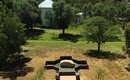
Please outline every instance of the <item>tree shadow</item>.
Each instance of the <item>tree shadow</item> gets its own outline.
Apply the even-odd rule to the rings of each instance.
[[[101,59],[106,59],[110,60],[123,59],[127,57],[121,54],[113,53],[112,53],[108,51],[100,51],[100,53],[96,50],[89,50],[88,52],[84,53],[84,55],[96,58]]]
[[[41,34],[45,33],[45,31],[41,29],[32,29],[30,30],[25,30],[25,34],[28,40],[29,39],[37,40]]]
[[[15,56],[15,61],[14,61],[12,65],[11,63],[11,65],[7,67],[8,66],[1,68],[0,69],[0,76],[4,77],[3,78],[3,79],[8,78],[11,80],[15,80],[18,78],[16,77],[21,77],[27,75],[27,73],[32,72],[34,69],[33,68],[26,65],[26,63],[30,62],[31,58],[26,57],[22,55],[19,55]]]
[[[61,30],[60,27],[56,26],[52,26],[48,27],[49,26],[40,26],[40,28],[49,29],[60,30]]]
[[[68,34],[61,34],[60,33],[59,38],[65,41],[75,42],[79,41],[77,40],[82,36],[80,35]]]
[[[127,65],[129,66],[125,68],[126,70],[130,72],[130,64]]]
[[[111,36],[113,37],[109,37],[107,41],[110,42],[119,41],[123,41],[117,36]]]

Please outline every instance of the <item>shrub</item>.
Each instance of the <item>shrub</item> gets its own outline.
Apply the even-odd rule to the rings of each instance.
[[[104,79],[106,75],[106,70],[99,67],[99,68],[96,69],[96,76],[97,80],[104,80]]]

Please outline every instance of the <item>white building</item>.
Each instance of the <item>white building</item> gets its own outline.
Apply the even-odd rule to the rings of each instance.
[[[41,10],[41,17],[43,26],[47,26],[47,27],[51,26],[55,26],[56,25],[54,19],[53,5],[54,2],[51,0],[45,0],[38,5],[38,6]],[[83,13],[81,12],[76,14],[77,16],[77,21],[76,19],[77,23],[79,23],[83,21]],[[51,16],[50,14],[51,12]],[[49,13],[48,14],[48,12],[49,12]]]
[[[53,11],[53,1],[51,0],[45,0],[38,5],[38,6],[41,10],[41,17],[43,25],[44,26],[52,26],[53,24],[53,20],[52,20],[54,16]],[[51,19],[51,20],[50,21],[50,19]]]

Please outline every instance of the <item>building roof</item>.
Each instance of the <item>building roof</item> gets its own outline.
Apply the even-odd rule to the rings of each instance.
[[[51,0],[45,0],[39,4],[38,7],[41,8],[52,8],[53,5],[53,1]]]
[[[83,15],[83,12],[78,12],[80,13],[76,13],[76,15],[81,16]]]

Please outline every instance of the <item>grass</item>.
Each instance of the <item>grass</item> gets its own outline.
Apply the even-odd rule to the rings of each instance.
[[[57,29],[42,29],[44,32],[40,33],[39,32],[40,36],[39,34],[38,37],[34,39],[35,38],[30,38],[26,41],[28,42],[26,46],[30,47],[33,46],[39,46],[43,47],[43,49],[47,50],[51,49],[51,50],[56,48],[60,49],[69,48],[75,48],[80,49],[85,51],[86,50],[94,49],[95,51],[97,48],[97,44],[95,43],[90,42],[86,41],[85,40],[81,35],[80,33],[80,29],[76,28],[70,28],[66,30],[67,35],[65,37],[61,37],[62,35],[61,36],[62,31]],[[106,51],[110,51],[116,53],[123,53],[123,49],[125,45],[126,44],[122,41],[116,41],[114,42],[107,42],[104,44],[102,44],[101,49]],[[40,28],[40,30],[38,28],[38,31],[42,31],[41,30]],[[32,35],[31,37],[33,37]],[[122,36],[121,37],[122,39]]]
[[[99,67],[99,68],[96,69],[96,76],[97,80],[104,80],[105,77],[107,73],[105,69]]]
[[[33,58],[38,57],[43,58],[44,62],[47,60],[50,60],[55,59],[61,55],[72,55],[72,56],[77,58],[78,59],[84,59],[90,63],[88,64],[92,64],[89,66],[94,68],[90,68],[90,70],[86,72],[85,70],[82,74],[82,75],[90,77],[90,79],[95,80],[95,76],[94,76],[97,66],[102,67],[104,67],[110,71],[111,76],[115,78],[115,79],[112,80],[116,80],[115,76],[120,74],[119,71],[120,73],[122,69],[122,65],[120,66],[117,65],[116,60],[111,61],[109,58],[109,57],[113,56],[114,59],[115,57],[116,56],[119,60],[118,55],[120,58],[120,53],[121,55],[125,52],[124,51],[123,49],[125,45],[124,40],[120,41],[106,42],[106,43],[101,45],[101,49],[103,52],[104,53],[100,54],[102,56],[100,57],[93,57],[93,54],[89,56],[85,54],[82,53],[84,53],[90,50],[91,50],[95,51],[97,48],[97,44],[95,43],[90,42],[86,41],[85,40],[81,35],[80,29],[76,28],[70,28],[66,30],[67,35],[65,36],[67,37],[60,37],[60,36],[62,32],[61,30],[53,29],[45,29],[37,28],[41,30],[37,30],[42,32],[37,34],[38,37],[32,35],[31,37],[27,38],[27,44],[24,46],[23,47],[26,52],[25,51],[25,55],[30,57]],[[39,66],[35,76],[32,76],[34,77],[30,79],[33,80],[42,80],[40,79],[48,80],[47,76],[48,77],[51,77],[48,79],[53,80],[53,78],[55,78],[53,74],[49,74],[51,73],[49,71],[45,71],[43,67],[42,68],[43,64],[40,69]],[[120,60],[124,62],[121,62],[126,64],[125,60]],[[126,74],[122,73],[123,75],[127,77]],[[73,39],[75,39],[75,36],[76,38],[76,41],[73,41]],[[107,75],[107,79],[109,76],[110,75]],[[123,39],[121,35],[120,37],[122,39]],[[77,36],[77,35],[81,37],[77,37],[76,36]],[[112,54],[110,53],[114,53],[114,56],[113,54]],[[107,80],[111,80],[111,78]],[[87,79],[82,79],[84,80],[88,79],[86,78]],[[117,54],[115,55],[115,52]],[[114,71],[114,76],[113,74]],[[27,48],[27,52],[26,50]],[[105,61],[104,59],[105,57]],[[100,70],[98,71],[100,72]],[[100,75],[100,73],[98,74]],[[125,78],[124,80],[126,80]],[[55,75],[55,72],[54,73]],[[102,72],[101,73],[102,75]]]
[[[120,54],[112,53],[109,51],[100,51],[100,52],[99,54],[97,50],[90,50],[85,53],[84,54],[84,55],[94,57],[100,59],[107,59],[112,60],[121,59],[125,59],[126,57],[124,55]]]
[[[34,46],[42,46],[48,48],[78,48],[83,50],[96,49],[97,49],[97,45],[94,43],[90,43],[82,42],[74,43],[67,41],[32,41],[32,40],[27,42],[29,42],[29,45],[26,46],[31,46],[29,47]],[[124,45],[124,43],[122,42],[110,42],[106,43],[101,46],[102,48],[100,49],[105,50],[109,51],[109,50],[113,52],[113,51],[116,52],[120,53],[123,52],[122,48]]]
[[[44,72],[44,67],[42,67],[37,71],[36,75],[30,80],[42,80],[42,76]]]

